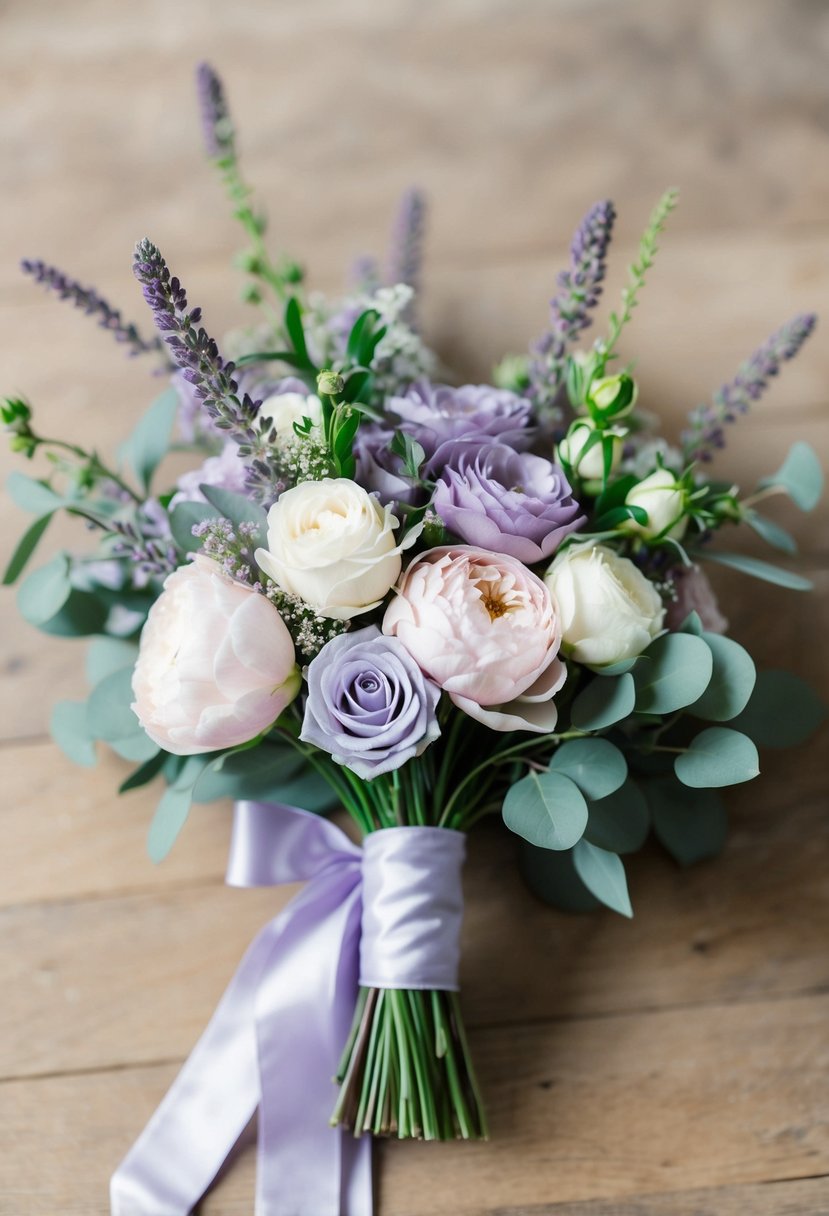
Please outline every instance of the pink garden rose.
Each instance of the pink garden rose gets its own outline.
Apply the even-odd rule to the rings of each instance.
[[[515,558],[462,546],[434,548],[419,556],[407,569],[386,612],[382,631],[399,639],[425,674],[443,689],[463,712],[498,731],[526,730],[544,733],[554,729],[558,714],[552,698],[565,681],[566,669],[558,658],[560,631],[556,606],[546,585]]]
[[[133,676],[134,711],[146,733],[162,748],[177,755],[190,755],[228,748],[249,741],[268,728],[298,693],[300,681],[292,639],[276,607],[264,596],[226,576],[215,562],[201,556],[167,576],[162,593],[151,609],[141,636],[139,655]]]

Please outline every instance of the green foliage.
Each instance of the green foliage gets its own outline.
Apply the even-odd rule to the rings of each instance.
[[[719,551],[715,552],[706,552],[699,554],[708,560],[731,568],[756,578],[792,590],[807,591],[813,588],[811,581],[800,575],[755,558],[740,554]]]
[[[79,766],[93,767],[96,763],[95,741],[89,730],[87,711],[87,703],[64,700],[56,703],[53,707],[50,722],[50,733],[56,744],[71,761]]]
[[[761,480],[759,484],[761,488],[779,487],[787,493],[796,506],[806,513],[813,510],[817,505],[822,495],[824,486],[824,476],[819,458],[810,445],[804,441],[797,441],[791,447],[782,466],[774,474]]]
[[[747,651],[731,638],[707,632],[701,634],[713,655],[713,673],[709,684],[702,696],[689,707],[689,712],[701,718],[719,722],[731,720],[746,707],[755,685],[756,673],[753,661]]]
[[[310,373],[316,373],[316,368],[308,353],[302,318],[302,311],[299,303],[295,296],[290,296],[286,303],[284,315],[284,327],[293,347],[295,366]]]
[[[217,508],[207,503],[185,501],[177,504],[169,514],[170,527],[175,543],[183,553],[195,552],[201,547],[202,541],[193,536],[192,530],[195,525],[209,519],[216,517]]]
[[[21,614],[29,623],[41,628],[62,609],[68,599],[72,590],[70,579],[70,560],[68,554],[61,552],[44,566],[29,574],[20,586],[17,595],[17,605]]]
[[[66,637],[86,637],[103,632],[109,613],[108,605],[100,595],[90,592],[73,588],[60,610],[48,620],[37,625],[41,631],[50,635]]]
[[[682,783],[695,789],[727,786],[748,781],[759,775],[759,760],[755,745],[749,737],[734,729],[719,727],[712,727],[703,731],[694,738],[686,751],[676,757],[674,768],[676,775]]]
[[[150,783],[154,778],[160,774],[165,763],[169,758],[168,753],[160,750],[131,773],[119,786],[119,794],[123,794],[134,789],[140,788]]]
[[[386,333],[386,327],[376,323],[380,320],[380,314],[375,310],[371,309],[363,312],[357,319],[349,335],[347,343],[347,355],[349,360],[358,367],[368,368],[371,364],[378,345]]]
[[[614,853],[631,853],[640,848],[647,837],[650,825],[650,816],[644,795],[636,782],[629,777],[621,787],[605,797],[590,803],[588,824],[584,834],[584,839],[601,848]]]
[[[85,671],[87,682],[93,687],[113,673],[133,666],[138,654],[137,644],[119,638],[99,637],[91,641],[87,650]]]
[[[247,496],[218,487],[204,484],[199,487],[206,500],[222,517],[227,519],[236,527],[242,524],[252,524],[257,527],[258,532],[251,544],[264,546],[266,542],[267,516],[263,508],[250,500]]]
[[[635,685],[631,673],[623,673],[618,676],[606,678],[599,677],[593,678],[587,686],[574,700],[571,711],[571,719],[573,726],[580,730],[591,731],[602,730],[629,717],[633,711],[635,702]]]
[[[627,917],[633,916],[623,863],[616,854],[591,844],[587,839],[580,839],[573,849],[573,859],[576,872],[588,891],[609,908]]]
[[[3,585],[12,585],[22,573],[34,553],[52,518],[52,512],[35,520],[26,531],[18,543],[3,575]]]
[[[133,696],[131,684],[133,667],[128,666],[109,674],[94,687],[88,702],[88,724],[92,736],[105,742],[122,758],[138,763],[149,760],[158,750],[157,746],[145,733],[131,707]]]
[[[519,866],[522,877],[530,891],[544,903],[568,912],[580,913],[592,911],[601,906],[600,902],[585,886],[575,869],[572,850],[558,852],[534,846],[523,839],[520,843]]]
[[[703,639],[687,633],[666,633],[656,639],[638,659],[633,670],[633,677],[636,688],[636,711],[644,713],[662,715],[672,713],[692,704],[700,698],[707,687],[713,673],[713,660],[711,650]]]
[[[587,804],[577,785],[566,776],[557,772],[532,772],[509,788],[503,804],[503,819],[509,829],[534,844],[547,849],[561,850],[571,848],[581,837],[587,824],[588,816]]]
[[[645,791],[652,816],[655,834],[665,848],[680,865],[687,866],[718,855],[724,846],[728,827],[727,813],[721,797],[716,791],[707,789],[689,789],[671,776],[647,781]]]
[[[40,516],[50,513],[65,504],[67,500],[52,489],[45,481],[33,478],[16,471],[10,474],[6,483],[7,492],[18,507],[27,512]]]
[[[627,776],[627,764],[621,751],[607,740],[600,738],[585,738],[565,742],[556,749],[550,762],[550,771],[568,777],[588,799],[596,800],[607,797],[622,786]]]
[[[390,450],[401,458],[404,474],[414,480],[419,480],[421,468],[425,460],[425,452],[421,444],[405,431],[397,429],[390,444]]]
[[[774,669],[758,673],[754,690],[746,707],[740,715],[732,721],[732,726],[743,732],[761,746],[785,748],[802,743],[817,729],[827,716],[827,708],[810,685],[790,672]]]
[[[154,473],[163,458],[168,452],[178,407],[178,395],[175,387],[170,387],[161,394],[143,415],[130,436],[119,448],[119,457],[130,467],[145,491],[149,492]]]
[[[167,856],[181,831],[188,817],[191,804],[191,789],[171,786],[164,793],[157,807],[150,825],[147,840],[147,849],[150,859],[157,865]]]
[[[797,545],[793,537],[783,528],[779,524],[760,515],[753,509],[743,510],[742,518],[767,544],[776,549],[789,555],[794,555],[797,551]]]
[[[308,768],[303,756],[283,746],[264,741],[257,746],[211,758],[195,781],[192,798],[194,802],[205,803],[223,799],[279,802],[317,812],[331,808],[337,799],[330,785],[313,770]]]

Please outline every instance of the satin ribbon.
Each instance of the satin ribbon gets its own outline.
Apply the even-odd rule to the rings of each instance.
[[[227,883],[237,886],[277,885],[307,880],[307,886],[254,939],[199,1042],[143,1132],[111,1179],[111,1216],[187,1216],[212,1183],[254,1113],[259,1109],[255,1216],[372,1216],[370,1138],[356,1138],[328,1125],[334,1097],[332,1081],[351,1024],[359,981],[373,987],[456,989],[461,904],[460,875],[465,841],[461,833],[435,828],[388,828],[369,835],[360,850],[329,820],[280,804],[236,803]]]

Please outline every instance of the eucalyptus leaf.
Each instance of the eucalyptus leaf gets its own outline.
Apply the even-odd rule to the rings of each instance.
[[[9,476],[6,483],[7,492],[18,507],[25,511],[38,516],[50,514],[66,503],[66,499],[41,480],[34,478],[15,470]]]
[[[36,549],[52,518],[52,512],[35,520],[26,531],[18,543],[7,566],[2,579],[3,585],[12,585],[22,573]]]
[[[662,715],[672,713],[697,701],[705,690],[712,676],[713,662],[711,651],[703,639],[687,633],[666,633],[656,639],[640,657],[633,672],[636,689],[636,708],[638,712]]]
[[[159,750],[157,746],[143,730],[120,739],[107,741],[107,746],[119,757],[131,763],[142,764],[152,759]]]
[[[55,703],[52,710],[50,722],[50,732],[55,742],[61,750],[73,763],[85,767],[94,767],[97,761],[94,740],[89,730],[87,716],[87,703],[64,700]]]
[[[623,854],[633,852],[640,848],[646,840],[650,825],[650,817],[647,802],[638,784],[629,777],[618,790],[600,800],[590,802],[588,824],[583,837],[592,844],[612,852]]]
[[[606,797],[621,787],[627,776],[627,765],[624,755],[615,745],[602,738],[585,738],[565,742],[556,749],[550,762],[550,770],[570,778],[587,798],[594,800]]]
[[[169,787],[165,792],[158,805],[149,829],[147,840],[147,849],[150,859],[156,864],[161,862],[169,853],[187,819],[191,804],[191,790]]]
[[[300,754],[285,747],[263,743],[252,749],[214,758],[204,769],[196,781],[192,799],[200,804],[223,799],[267,801],[269,793],[295,780],[307,763]],[[287,801],[273,797],[274,801]]]
[[[602,730],[629,717],[633,711],[635,702],[635,687],[633,677],[629,672],[612,678],[594,678],[574,700],[571,710],[571,719],[573,726],[580,730],[593,731]]]
[[[722,850],[727,836],[728,824],[727,811],[720,795],[714,790],[689,789],[672,777],[649,780],[644,787],[651,812],[655,834],[664,847],[679,864],[686,866],[717,856]]]
[[[131,707],[133,699],[132,684],[132,666],[126,666],[102,679],[93,689],[88,702],[88,718],[91,734],[96,738],[112,743],[131,739],[135,735],[144,735],[143,730]]]
[[[138,644],[121,639],[103,636],[90,641],[86,654],[85,674],[88,683],[93,687],[105,678],[115,672],[127,668],[133,667],[138,655]]]
[[[175,505],[169,515],[170,527],[174,541],[180,550],[184,553],[196,552],[201,547],[202,541],[193,536],[193,527],[207,519],[216,519],[217,508],[208,503],[185,501]]]
[[[587,889],[575,870],[572,850],[558,852],[534,846],[523,839],[520,843],[519,868],[523,879],[532,894],[547,904],[567,912],[581,913],[595,910],[602,905]]]
[[[29,574],[20,586],[17,595],[17,606],[22,616],[31,624],[41,627],[58,613],[66,602],[72,590],[70,579],[70,562],[67,553],[59,553],[50,562]]]
[[[797,553],[797,545],[793,537],[783,528],[775,522],[764,517],[752,510],[746,510],[743,515],[744,521],[764,540],[772,547],[791,556]]]
[[[576,872],[586,887],[601,903],[627,917],[633,916],[623,863],[616,854],[595,846],[584,838],[575,845],[573,852],[573,859]]]
[[[750,576],[791,590],[806,591],[811,590],[813,585],[810,580],[793,572],[746,555],[723,552],[706,552],[699,554],[708,560],[728,567]]]
[[[503,804],[503,818],[508,828],[532,843],[544,848],[559,850],[568,849],[581,838],[588,819],[587,803],[575,783],[559,772],[532,772],[509,789]]]
[[[715,633],[705,632],[702,636],[713,655],[713,674],[710,682],[702,697],[689,707],[689,712],[704,719],[721,722],[733,719],[746,707],[755,685],[756,671],[752,658],[744,648],[732,639]]]
[[[119,448],[119,457],[129,465],[144,490],[149,490],[153,475],[160,462],[168,452],[179,404],[178,391],[171,385],[152,404],[140,420],[130,436]]]
[[[827,707],[809,684],[792,673],[784,670],[773,669],[759,672],[751,698],[742,713],[730,723],[761,746],[784,748],[802,743],[818,728],[827,716]]]
[[[620,660],[615,663],[593,668],[594,674],[604,677],[613,677],[633,671],[638,659],[636,657]]]
[[[38,626],[41,631],[54,636],[71,637],[86,637],[103,632],[109,616],[109,609],[98,594],[73,588],[65,602],[56,614]]]
[[[701,636],[704,631],[700,615],[693,609],[681,624],[679,632],[685,633],[689,633],[695,636]]]
[[[221,488],[204,484],[199,488],[207,501],[224,517],[237,527],[241,524],[255,524],[259,532],[251,543],[263,545],[266,543],[266,527],[267,517],[263,508],[259,506],[244,495]]]
[[[791,447],[783,464],[777,472],[759,482],[760,488],[779,487],[785,490],[795,504],[804,512],[813,510],[821,498],[824,484],[824,478],[820,460],[811,446],[806,441],[797,441]]]
[[[148,760],[144,762],[119,785],[119,795],[146,785],[160,774],[168,754],[161,750],[157,750]]]
[[[748,781],[759,775],[759,759],[755,745],[749,737],[733,729],[721,727],[712,727],[703,731],[694,738],[686,751],[675,758],[674,769],[676,775],[682,783],[693,788],[723,787]]]

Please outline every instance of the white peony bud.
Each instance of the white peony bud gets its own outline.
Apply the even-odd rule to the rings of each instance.
[[[655,471],[631,489],[625,499],[625,504],[642,508],[648,515],[647,523],[642,524],[631,518],[619,525],[625,530],[636,533],[649,540],[663,535],[679,540],[684,535],[688,522],[685,512],[686,506],[686,493],[673,472],[663,468]]]

